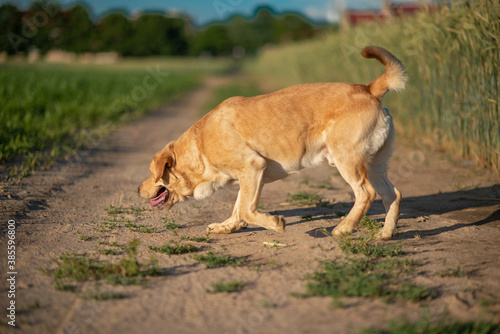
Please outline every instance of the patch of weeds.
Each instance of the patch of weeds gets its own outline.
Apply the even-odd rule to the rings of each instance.
[[[129,246],[123,245],[121,245],[116,242],[116,241],[111,243],[104,241],[99,241],[98,244],[100,245],[104,245],[116,247],[120,248],[124,250]]]
[[[94,239],[94,237],[93,236],[89,236],[81,235],[80,238],[80,240],[85,241],[90,241]]]
[[[403,250],[398,246],[394,244],[380,244],[375,241],[374,240],[373,236],[363,237],[354,237],[348,235],[337,238],[338,244],[342,251],[352,254],[362,254],[366,256],[377,257],[383,257],[400,256],[404,254]]]
[[[105,209],[108,214],[119,214],[128,213],[128,209],[127,211],[123,206],[116,207],[112,205],[109,205],[109,207]]]
[[[107,213],[112,215],[123,214],[132,214],[136,216],[139,216],[142,212],[146,210],[145,208],[133,207],[134,206],[124,207],[120,205],[121,206],[116,207],[112,205],[109,205],[109,207],[105,209]]]
[[[324,181],[322,184],[314,185],[309,186],[312,188],[323,189],[330,190],[334,190],[335,188],[331,185],[329,181]]]
[[[60,258],[54,261],[58,268],[48,272],[54,279],[56,289],[66,291],[76,291],[74,286],[67,284],[68,282],[83,282],[92,279],[96,280],[105,279],[112,284],[135,284],[140,282],[143,277],[148,276],[156,276],[161,274],[156,259],[152,258],[148,264],[143,264],[138,261],[136,257],[139,243],[138,239],[133,239],[126,248],[127,257],[120,260],[119,264],[113,264],[96,260],[89,257],[85,254],[81,255],[77,254],[71,255],[64,253]]]
[[[130,206],[128,209],[129,209],[129,213],[131,213],[136,216],[139,216],[142,212],[146,211],[146,208],[143,208]]]
[[[111,229],[115,229],[117,228],[119,223],[122,222],[115,217],[111,218],[113,219],[107,218],[105,218],[106,222],[102,223],[105,224],[107,228]]]
[[[86,281],[90,277],[95,276],[99,276],[102,271],[102,267],[98,261],[88,257],[85,254],[81,255],[76,254],[71,256],[66,253],[64,253],[59,259],[55,261],[58,267],[53,271],[51,273],[57,284],[60,279],[68,277],[75,281],[80,282]]]
[[[365,228],[369,230],[377,230],[383,227],[383,223],[382,222],[378,222],[375,220],[371,219],[366,216],[365,216],[360,220],[360,224],[359,222],[361,228]]]
[[[392,321],[390,322],[387,330],[373,329],[365,329],[360,332],[364,334],[439,334],[444,333],[459,334],[481,334],[498,333],[500,330],[500,325],[489,321],[471,322],[460,322],[456,321],[450,324],[446,324],[445,321],[439,321],[434,323],[427,319],[422,319],[415,322],[403,321]]]
[[[198,261],[204,263],[208,268],[212,268],[230,266],[239,266],[244,262],[244,258],[236,258],[231,255],[227,254],[218,254],[211,252],[213,251],[209,251],[205,254],[194,255],[193,258]]]
[[[275,303],[266,301],[263,301],[260,305],[261,307],[269,309],[271,308],[275,308],[278,306]]]
[[[314,217],[310,214],[308,214],[306,215],[300,216],[300,219],[303,220],[310,220]]]
[[[320,199],[316,204],[317,207],[330,208],[330,209],[332,208],[334,204],[330,203],[330,201]]]
[[[320,196],[316,193],[311,193],[306,191],[302,191],[296,194],[290,194],[290,192],[287,196],[287,202],[288,202],[294,205],[305,206],[315,205],[316,206],[321,200]]]
[[[182,240],[191,241],[197,242],[210,243],[211,241],[208,236],[200,237],[194,237],[184,236],[180,236],[181,241]]]
[[[360,297],[369,298],[380,297],[383,301],[388,302],[394,299],[400,299],[412,301],[417,301],[434,297],[433,292],[425,287],[412,285],[399,279],[398,262],[391,259],[390,263],[383,263],[388,260],[378,261],[373,258],[355,259],[357,258],[347,258],[345,259],[338,259],[335,261],[322,263],[322,268],[314,273],[309,279],[306,287],[307,293],[303,295],[295,295],[300,297],[321,296],[328,296],[332,297],[336,300],[342,297]]]
[[[126,218],[125,214],[132,214],[137,216],[147,209],[132,206],[126,207],[120,206],[116,207],[111,205],[104,210],[112,217],[107,217],[101,222],[95,222],[93,221],[91,222],[98,225],[98,227],[94,229],[99,232],[108,232],[117,228],[122,222],[131,232],[148,233],[157,233],[157,229],[143,225],[139,225]]]
[[[212,288],[211,290],[207,290],[207,292],[212,293],[217,293],[224,292],[229,293],[234,292],[241,291],[245,284],[243,282],[237,281],[231,281],[226,283],[222,280],[219,281],[219,282],[211,284]]]
[[[123,299],[128,297],[129,295],[125,293],[121,293],[109,291],[102,291],[98,290],[94,292],[88,291],[86,294],[82,295],[82,298],[87,299],[91,299],[99,301],[117,299]]]
[[[106,281],[110,284],[117,285],[117,284],[124,285],[137,284],[141,283],[143,278],[149,276],[160,276],[162,273],[158,265],[158,260],[152,256],[147,264],[143,264],[139,263],[135,257],[130,255],[126,258],[121,260],[118,265],[119,273],[108,277]]]
[[[339,217],[342,217],[347,216],[348,213],[344,211],[334,211],[334,214]]]
[[[168,218],[164,218],[165,229],[166,228],[168,230],[173,231],[180,228],[180,225],[175,223],[175,220],[170,221],[170,219]]]
[[[157,233],[156,229],[143,225],[139,225],[130,221],[128,221],[125,225],[129,230],[133,232],[144,233]]]
[[[99,226],[93,230],[99,232],[103,232],[110,231],[117,228],[118,224],[118,222],[116,219],[110,220],[111,219],[106,219],[106,221],[98,222],[92,221],[90,222]]]
[[[99,250],[99,253],[105,255],[118,255],[122,254],[122,251],[111,249],[103,249]]]
[[[306,177],[299,183],[299,190],[301,186],[304,185],[311,188],[322,189],[332,190],[334,189],[333,185],[332,187],[329,180],[326,180],[319,184],[310,184],[310,180]]]
[[[444,277],[462,277],[467,276],[467,272],[463,271],[460,267],[460,266],[455,267],[457,268],[452,268],[450,267],[436,273],[437,276]]]
[[[389,257],[382,260],[384,261],[377,261],[377,270],[383,270],[391,272],[395,272],[398,276],[403,273],[410,274],[414,272],[415,268],[418,264],[416,261],[411,258],[393,258]]]
[[[62,283],[63,282],[59,280],[55,280],[55,283],[54,288],[59,291],[66,292],[76,292],[76,286],[74,286],[70,284],[66,284]]]
[[[397,245],[393,244],[377,243],[374,239],[374,231],[370,231],[369,235],[358,237],[345,236],[338,238],[334,238],[342,251],[349,254],[364,255],[364,258],[354,258],[348,257],[331,262],[322,262],[322,268],[308,278],[307,293],[298,297],[321,296],[331,296],[335,307],[341,307],[342,303],[338,298],[349,297],[380,298],[386,303],[395,299],[417,301],[436,297],[434,292],[427,287],[414,285],[407,281],[402,275],[412,273],[417,263],[410,258],[402,258],[403,250]],[[367,229],[377,228],[373,221],[365,220]],[[332,237],[331,233],[323,229],[324,233]]]
[[[148,249],[154,251],[169,255],[180,254],[189,253],[198,251],[198,248],[192,245],[184,245],[170,241],[170,243],[160,247],[153,246],[149,246]]]

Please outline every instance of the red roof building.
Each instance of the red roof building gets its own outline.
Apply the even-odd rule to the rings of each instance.
[[[398,3],[389,1],[382,1],[381,10],[361,10],[343,9],[341,17],[341,28],[348,28],[367,22],[381,22],[392,17],[399,17],[407,15],[414,15],[415,13],[424,9],[424,5],[416,2]],[[434,5],[429,5],[431,9],[435,7]]]

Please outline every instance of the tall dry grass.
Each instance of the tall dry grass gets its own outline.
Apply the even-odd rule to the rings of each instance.
[[[262,52],[256,63],[256,70],[283,86],[297,83],[327,81],[370,82],[384,70],[380,65],[361,57],[360,50],[367,45],[377,45],[387,48],[405,63],[410,79],[404,94],[388,94],[384,103],[392,110],[400,131],[410,138],[426,139],[443,146],[453,153],[459,153],[464,159],[473,159],[500,171],[500,130],[499,126],[500,80],[500,2],[493,0],[477,0],[473,1],[453,1],[443,5],[439,11],[424,11],[416,16],[393,20],[379,24],[372,23],[337,33],[329,34],[318,40],[271,49]]]

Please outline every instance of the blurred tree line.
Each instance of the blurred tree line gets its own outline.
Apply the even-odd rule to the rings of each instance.
[[[179,15],[173,16],[151,13],[143,13],[131,17],[122,12],[112,12],[96,20],[92,19],[87,9],[82,4],[77,4],[70,8],[62,8],[53,0],[35,1],[26,11],[20,11],[14,4],[4,4],[0,6],[0,50],[12,54],[37,49],[43,54],[52,49],[59,49],[74,53],[115,51],[125,56],[178,55],[198,55],[202,54],[221,55],[231,55],[236,48],[250,54],[264,45],[306,39],[315,36],[320,28],[316,27],[297,14],[276,15],[271,8],[264,7],[258,8],[252,18],[246,18],[242,16],[234,16],[225,22],[211,24],[199,29],[193,27],[188,17]]]

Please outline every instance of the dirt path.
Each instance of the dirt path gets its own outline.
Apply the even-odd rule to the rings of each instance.
[[[2,222],[0,267],[6,277],[7,220],[16,220],[16,333],[347,333],[374,326],[382,328],[391,320],[415,320],[427,315],[464,321],[487,319],[500,320],[500,185],[496,176],[471,164],[455,161],[438,151],[431,141],[418,147],[398,145],[391,167],[390,176],[403,195],[404,199],[396,243],[419,264],[409,279],[414,283],[431,287],[437,295],[435,299],[419,303],[402,301],[384,303],[378,299],[348,298],[342,308],[332,308],[332,299],[327,297],[297,298],[290,294],[305,292],[305,277],[319,267],[319,260],[332,260],[343,255],[336,242],[319,231],[326,227],[329,231],[341,221],[329,208],[291,205],[286,202],[288,193],[295,194],[300,191],[317,192],[322,198],[335,204],[332,211],[348,211],[352,203],[351,191],[334,169],[325,165],[265,186],[260,209],[269,212],[277,211],[288,219],[287,233],[281,234],[252,226],[229,235],[210,235],[211,242],[185,242],[200,247],[201,254],[211,251],[245,258],[245,265],[210,269],[187,255],[165,255],[148,250],[148,246],[161,246],[182,236],[202,237],[209,223],[222,221],[230,215],[238,187],[228,186],[205,200],[181,203],[168,212],[152,211],[145,201],[137,196],[135,189],[148,175],[148,165],[153,155],[169,141],[175,139],[199,117],[197,113],[213,88],[226,79],[210,79],[202,87],[181,99],[153,112],[143,119],[121,129],[101,143],[93,153],[47,172],[36,173],[18,185],[5,187],[0,194]],[[134,238],[141,240],[136,258],[145,264],[154,256],[163,275],[145,278],[139,285],[116,286],[102,285],[98,288],[124,294],[125,298],[98,301],[81,297],[97,289],[93,281],[74,284],[77,293],[54,290],[54,279],[43,271],[56,268],[54,261],[65,252],[82,254],[116,264],[124,255],[105,255],[101,252],[111,244],[126,245]],[[207,293],[212,284],[221,281],[239,281],[245,284],[241,291],[233,293]],[[115,214],[107,212],[109,205],[148,209],[142,212]],[[368,214],[372,219],[383,218],[383,205],[377,200]],[[2,279],[0,305],[3,310],[7,308],[9,286]],[[458,266],[464,275],[442,277],[436,273]],[[181,225],[175,232],[166,228],[168,222]],[[263,242],[278,242],[284,246],[264,247]],[[142,226],[146,231],[154,229],[156,233],[136,232]],[[8,324],[0,332],[13,330]]]

